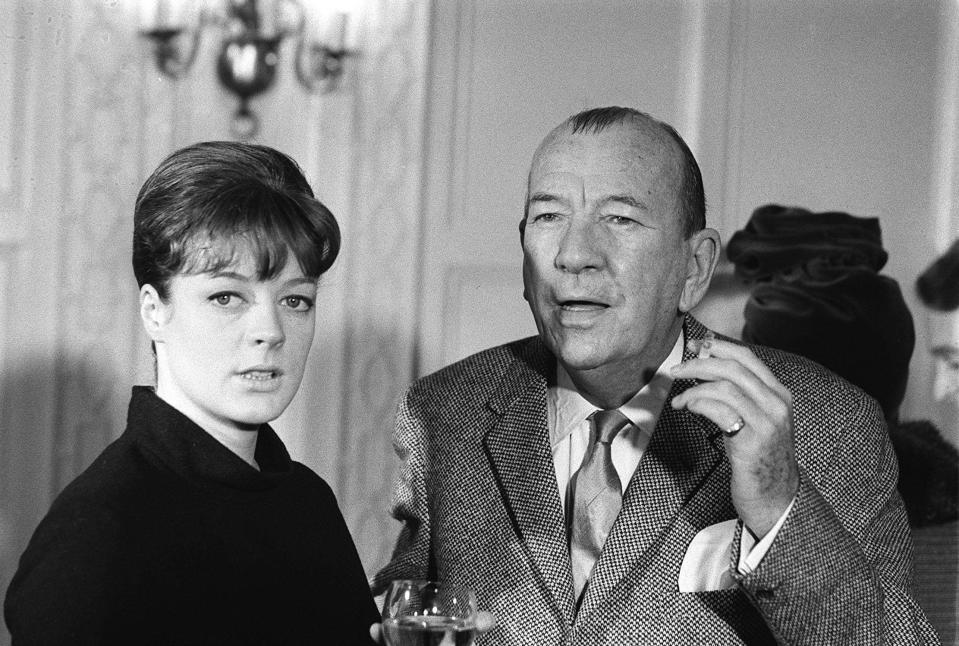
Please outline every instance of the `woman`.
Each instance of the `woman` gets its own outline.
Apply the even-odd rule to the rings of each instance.
[[[269,147],[210,141],[179,150],[163,161],[140,190],[134,213],[133,269],[140,287],[140,314],[156,355],[156,389],[134,386],[126,431],[58,497],[25,551],[5,601],[6,618],[15,644],[368,644],[377,613],[355,548],[329,486],[305,466],[293,461],[268,423],[283,412],[299,387],[314,331],[317,282],[339,253],[339,229],[331,213],[318,201],[294,161]]]

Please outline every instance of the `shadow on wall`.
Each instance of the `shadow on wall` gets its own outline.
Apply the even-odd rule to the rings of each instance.
[[[121,432],[126,413],[129,378],[120,377],[102,360],[64,356],[51,366],[47,360],[32,359],[11,368],[3,380],[3,413],[0,432],[0,579],[0,598],[4,599],[20,557],[33,533],[59,491],[77,476]],[[4,621],[0,621],[0,646],[7,646],[11,641]]]

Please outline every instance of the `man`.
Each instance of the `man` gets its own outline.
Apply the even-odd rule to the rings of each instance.
[[[416,382],[399,407],[395,442],[405,466],[395,492],[394,515],[404,524],[392,560],[377,576],[377,589],[393,578],[440,578],[474,586],[481,607],[495,614],[498,625],[479,639],[479,644],[815,644],[938,643],[910,592],[911,545],[901,501],[895,489],[896,465],[877,404],[859,390],[813,363],[789,354],[717,339],[688,313],[705,294],[721,248],[718,232],[705,228],[702,180],[694,158],[675,130],[636,110],[604,107],[573,116],[550,133],[532,158],[522,236],[525,293],[540,335],[482,352]]]

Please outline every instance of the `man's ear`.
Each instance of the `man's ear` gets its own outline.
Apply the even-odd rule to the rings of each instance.
[[[155,288],[151,284],[146,284],[141,287],[139,296],[140,302],[140,317],[147,335],[155,342],[162,342],[164,328],[169,316],[168,311],[169,305],[163,302]]]
[[[686,276],[682,294],[680,299],[679,308],[683,313],[689,312],[700,302],[707,291],[714,271],[718,262],[721,245],[720,235],[715,229],[705,228],[694,233],[686,242],[689,247],[690,252],[686,270]]]
[[[524,213],[524,217],[519,222],[518,226],[520,237],[521,248],[524,248],[524,259],[523,263],[524,269],[523,268],[524,276],[524,287],[522,295],[524,300],[529,301],[528,293],[526,287],[526,265],[524,244],[525,240],[525,230],[527,222],[527,218]]]

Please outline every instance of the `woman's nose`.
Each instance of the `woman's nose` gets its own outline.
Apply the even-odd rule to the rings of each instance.
[[[571,222],[561,239],[555,260],[556,267],[563,271],[574,273],[600,268],[603,263],[603,255],[601,246],[597,238],[597,234],[592,224],[588,222]]]
[[[282,319],[278,307],[271,304],[265,304],[253,307],[253,316],[248,333],[249,337],[253,343],[272,346],[280,344],[286,339]]]

